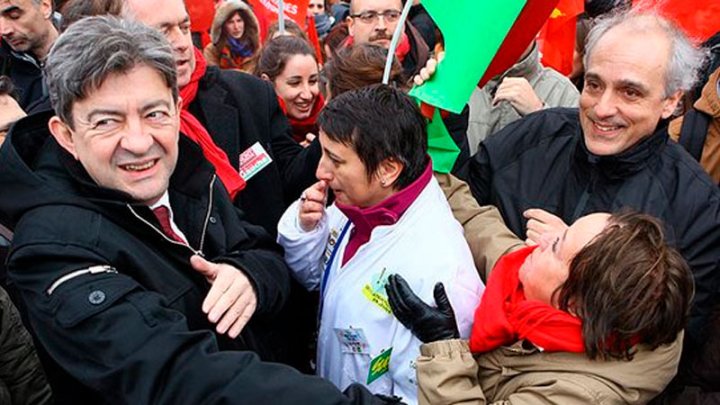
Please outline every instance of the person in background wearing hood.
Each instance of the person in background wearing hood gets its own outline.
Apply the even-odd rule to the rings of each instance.
[[[314,51],[307,41],[294,36],[285,35],[273,39],[265,45],[258,59],[255,71],[257,76],[272,83],[277,95],[280,106],[288,118],[293,131],[293,137],[298,143],[305,144],[307,134],[317,135],[316,119],[324,104],[324,99],[319,90],[319,66]]]
[[[216,11],[211,30],[211,36],[212,42],[206,46],[203,53],[208,65],[216,65],[223,69],[235,69],[249,72],[253,72],[256,57],[260,47],[258,20],[249,6],[240,0],[227,0],[219,5]]]
[[[318,36],[322,40],[330,31],[335,21],[333,17],[327,14],[326,4],[324,0],[310,0],[308,4],[308,15],[313,17]]]

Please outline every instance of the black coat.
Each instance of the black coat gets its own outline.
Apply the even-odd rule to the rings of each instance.
[[[195,143],[181,137],[179,163],[171,178],[169,194],[176,222],[189,241],[190,247],[166,239],[148,207],[133,203],[126,194],[100,187],[91,181],[85,170],[50,137],[47,128],[48,114],[29,116],[15,124],[0,152],[0,189],[0,210],[16,233],[8,263],[9,277],[26,306],[31,325],[39,342],[66,374],[50,373],[52,384],[59,403],[127,403],[131,404],[168,403],[349,403],[330,383],[301,375],[288,367],[258,361],[256,354],[239,349],[263,347],[254,331],[259,324],[272,318],[287,298],[289,274],[279,248],[262,228],[244,223]],[[208,260],[232,264],[247,275],[257,292],[257,311],[239,340],[216,335],[200,307],[210,286],[187,262],[196,251],[201,251]],[[358,392],[365,400],[368,393]]]
[[[0,40],[0,75],[9,76],[15,86],[20,107],[27,111],[30,106],[35,102],[41,99],[47,92],[44,86],[42,71],[38,62],[28,55],[13,52],[6,42]]]
[[[319,146],[304,148],[292,139],[290,126],[278,104],[274,90],[269,83],[245,73],[209,66],[205,75],[200,79],[198,94],[188,109],[204,125],[216,143],[228,156],[230,162],[234,167],[239,167],[239,155],[258,141],[271,156],[273,162],[249,180],[245,189],[238,194],[234,203],[246,213],[249,222],[263,226],[272,235],[277,234],[277,224],[286,207],[300,196],[301,192],[315,182],[315,172],[321,153]]]
[[[521,213],[528,208],[540,208],[559,216],[569,225],[583,215],[595,212],[616,212],[626,207],[655,216],[664,222],[667,241],[675,245],[691,267],[696,285],[694,301],[686,341],[696,341],[717,296],[720,283],[720,190],[698,164],[677,144],[669,139],[665,127],[619,155],[602,157],[591,154],[585,147],[577,109],[554,108],[532,114],[509,125],[486,139],[461,172],[461,176],[467,179],[473,194],[480,204],[493,204],[499,208],[508,227],[521,238],[525,237],[526,221]]]

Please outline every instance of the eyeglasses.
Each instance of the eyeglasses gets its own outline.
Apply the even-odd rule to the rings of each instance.
[[[381,12],[373,11],[364,11],[358,14],[351,14],[350,17],[355,18],[359,18],[364,24],[369,24],[377,22],[379,17],[382,16],[385,22],[393,23],[397,21],[401,15],[401,11],[395,10],[389,9],[391,10],[385,10]]]

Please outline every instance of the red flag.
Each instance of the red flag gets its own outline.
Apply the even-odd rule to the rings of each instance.
[[[575,45],[576,17],[584,11],[584,4],[583,0],[560,0],[557,6],[552,12],[548,20],[540,33],[538,40],[539,47],[542,54],[542,63],[546,66],[551,67],[565,75],[569,75],[572,70]]]
[[[657,5],[660,14],[673,21],[691,38],[697,43],[701,43],[720,30],[720,1],[716,0],[668,0]],[[637,0],[633,0],[633,4],[642,7],[644,3]]]
[[[479,88],[483,86],[494,77],[502,73],[516,63],[524,51],[535,37],[537,33],[555,8],[559,0],[529,0],[523,8],[521,13],[511,28],[507,36],[478,84]]]
[[[209,33],[214,18],[215,8],[213,0],[195,0],[186,2],[187,11],[191,21],[192,31],[200,34],[203,48],[210,42],[210,37]]]
[[[312,15],[307,15],[307,27],[306,31],[308,35],[308,40],[315,50],[316,55],[318,63],[322,65],[323,64],[323,60],[319,36],[316,29],[314,18]]]

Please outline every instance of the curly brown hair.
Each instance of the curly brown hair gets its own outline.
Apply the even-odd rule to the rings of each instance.
[[[586,354],[592,359],[622,358],[629,360],[633,359],[635,343],[643,343],[654,348],[674,341],[687,322],[694,289],[692,274],[683,257],[665,241],[661,224],[658,220],[648,215],[633,212],[624,212],[610,216],[606,228],[572,259],[567,280],[556,292],[560,309],[573,313],[581,319]]]

